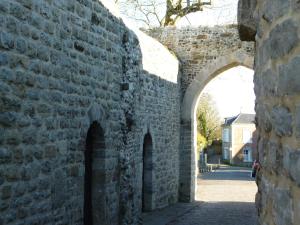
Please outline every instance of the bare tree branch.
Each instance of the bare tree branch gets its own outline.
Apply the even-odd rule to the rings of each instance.
[[[176,21],[181,18],[184,17],[190,13],[201,11],[203,11],[203,6],[207,5],[211,5],[211,0],[206,2],[201,0],[197,0],[199,1],[196,3],[190,4],[189,0],[186,7],[183,7],[182,0],[180,0],[174,5],[173,1],[171,0],[167,0],[167,9],[165,15],[166,15],[164,21],[164,26],[173,25],[175,25]]]
[[[190,13],[201,11],[203,10],[203,6],[207,5],[211,5],[211,0],[199,0],[195,1],[187,0],[113,0],[120,5],[121,12],[130,18],[134,18],[136,21],[140,21],[147,25],[149,29],[156,26],[167,26],[174,25],[181,18],[186,17]]]

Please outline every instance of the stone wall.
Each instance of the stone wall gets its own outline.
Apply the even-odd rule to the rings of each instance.
[[[218,58],[229,55],[233,52],[239,51],[243,52],[253,58],[254,52],[253,43],[245,42],[240,41],[238,31],[236,25],[230,25],[228,26],[202,27],[194,28],[189,27],[185,28],[177,29],[173,27],[152,30],[148,32],[150,36],[154,37],[166,46],[167,46],[170,51],[175,53],[181,63],[182,73],[183,75],[181,79],[182,89],[182,95],[183,97],[187,88],[192,82],[202,71],[207,65],[213,62]]]
[[[181,87],[181,126],[180,165],[179,197],[181,201],[194,201],[196,188],[196,160],[195,156],[196,146],[196,109],[199,97],[206,84],[222,72],[235,66],[241,65],[249,68],[253,68],[254,43],[240,41],[237,26],[232,25],[223,27],[208,27],[188,28],[177,29],[173,27],[152,30],[147,32],[152,36],[168,47],[170,51],[174,53],[178,58],[180,62],[181,75],[180,79]]]
[[[300,212],[300,190],[299,186],[300,182],[300,165],[299,136],[300,82],[299,78],[300,66],[300,3],[296,0],[288,0],[284,1],[276,0],[265,0],[258,1],[254,14],[258,23],[257,27],[256,44],[255,86],[256,102],[257,124],[259,132],[259,139],[258,148],[261,167],[258,180],[258,184],[259,190],[256,201],[259,211],[259,218],[260,224],[266,225],[271,224],[281,225],[286,224],[298,224],[300,220],[299,210]]]
[[[178,62],[162,45],[141,33],[132,31],[124,25],[122,21],[105,8],[101,2],[92,0],[79,1],[59,0],[1,0],[0,6],[0,224],[83,224],[84,186],[85,163],[84,156],[87,134],[90,125],[96,120],[104,131],[105,148],[96,157],[102,163],[93,165],[93,169],[102,173],[106,185],[99,190],[104,192],[103,207],[103,224],[138,224],[141,211],[142,154],[144,137],[147,132],[151,134],[153,141],[153,178],[154,208],[160,208],[177,201],[179,168],[178,163],[180,107],[179,99]],[[155,53],[162,57],[152,57]]]

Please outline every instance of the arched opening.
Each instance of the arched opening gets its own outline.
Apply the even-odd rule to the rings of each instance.
[[[230,138],[228,142],[230,152],[225,156],[231,160],[230,165],[226,165],[221,163],[220,167],[212,172],[208,172],[211,166],[217,166],[218,163],[210,162],[205,162],[203,166],[204,170],[197,176],[199,170],[196,155],[198,149],[197,140],[198,119],[196,114],[198,106],[203,99],[202,95],[209,92],[205,89],[217,80],[223,85],[228,88],[228,84],[224,78],[224,72],[229,72],[231,77],[229,83],[242,78],[252,83],[250,89],[245,90],[253,96],[253,71],[250,66],[241,67],[239,63],[231,63],[220,68],[215,63],[215,70],[212,70],[213,73],[203,73],[201,79],[191,84],[196,89],[188,89],[187,94],[191,94],[190,103],[189,108],[183,108],[183,110],[190,110],[188,116],[184,118],[181,136],[183,140],[180,158],[181,162],[180,192],[181,201],[194,201],[201,202],[201,206],[207,215],[198,218],[197,222],[206,224],[205,218],[209,220],[211,212],[220,211],[217,216],[211,218],[219,224],[223,222],[227,223],[227,221],[236,224],[235,217],[232,221],[221,216],[223,212],[227,212],[222,215],[241,214],[243,219],[239,221],[244,224],[256,224],[257,215],[255,209],[255,196],[257,189],[255,182],[251,177],[251,168],[247,168],[245,164],[253,165],[252,159],[256,159],[252,155],[250,139],[251,134],[248,129],[251,129],[248,122],[243,122],[231,125],[227,124],[234,132],[230,132]],[[226,101],[226,94],[220,85],[217,87],[211,88],[210,91],[221,92],[222,101]],[[239,121],[240,115],[253,115],[254,119],[254,114],[247,113],[238,109],[235,121]],[[243,95],[242,91],[232,84],[231,88],[236,90],[236,95]],[[238,74],[232,71],[240,68]],[[235,98],[230,99],[236,104]],[[226,107],[233,107],[227,103]],[[236,164],[239,160],[242,164]],[[244,73],[245,70],[251,73]],[[254,107],[254,97],[253,99],[253,109]],[[210,158],[208,153],[206,158]],[[235,139],[234,143],[230,140]],[[255,127],[254,123],[250,123]],[[225,124],[223,119],[222,124]],[[232,164],[236,165],[233,168]]]
[[[104,132],[102,128],[99,123],[93,122],[90,127],[88,131],[86,139],[85,160],[84,195],[84,225],[93,225],[102,224],[106,217],[105,212],[105,160],[105,145]]]
[[[243,52],[237,51],[229,55],[220,57],[215,60],[205,68],[199,72],[187,89],[184,95],[182,106],[181,119],[181,138],[180,161],[180,175],[179,198],[181,202],[191,202],[195,200],[196,192],[196,176],[198,168],[197,167],[196,157],[197,139],[197,134],[196,111],[200,95],[206,85],[214,78],[223,72],[229,69],[240,65],[252,69],[253,67],[253,57]]]
[[[255,102],[254,85],[253,80],[254,70],[242,66],[236,66],[221,73],[207,84],[199,96],[195,109],[196,117],[195,122],[194,139],[198,142],[195,143],[196,159],[196,171],[200,172],[198,167],[205,167],[208,162],[209,165],[221,162],[229,163],[241,166],[250,166],[255,156],[254,148],[255,134],[255,113],[254,108]],[[202,156],[199,162],[199,155]],[[249,150],[244,151],[245,148]]]
[[[152,158],[153,151],[153,147],[152,138],[150,133],[147,133],[144,138],[143,147],[143,164],[142,185],[142,211],[144,212],[151,211],[153,208],[153,200],[152,202],[153,194],[153,186],[152,188],[153,182],[153,156]]]

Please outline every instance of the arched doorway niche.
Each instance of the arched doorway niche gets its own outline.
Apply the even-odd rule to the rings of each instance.
[[[154,204],[155,199],[154,182],[154,162],[153,158],[154,150],[153,152],[154,146],[152,136],[150,132],[149,131],[144,135],[143,142],[142,164],[142,190],[141,194],[142,206],[142,212],[147,212],[152,211],[155,207],[155,202]]]
[[[106,209],[105,194],[106,177],[105,162],[105,151],[106,147],[105,145],[104,130],[98,122],[94,121],[90,126],[88,130],[86,139],[85,158],[85,165],[84,188],[84,225],[93,225],[102,224],[107,217],[105,207]]]

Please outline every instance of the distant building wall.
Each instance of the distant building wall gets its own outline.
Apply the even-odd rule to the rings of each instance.
[[[222,128],[222,132],[224,132],[224,129],[228,129],[229,133],[228,134],[229,139],[228,140],[224,140],[224,134],[223,136],[222,145],[222,149],[223,159],[228,158],[226,159],[230,161],[230,163],[240,165],[248,165],[252,164],[252,161],[256,159],[257,155],[257,150],[256,146],[257,140],[256,129],[255,124],[233,124],[229,126],[223,126]],[[244,152],[245,148],[251,152],[251,157],[249,161],[250,162],[245,162],[244,157]],[[245,131],[249,132],[249,134],[251,138],[251,142],[245,142],[244,139],[244,133]]]
[[[233,124],[232,127],[233,132],[232,145],[232,162],[235,164],[243,164],[248,165],[246,164],[251,164],[251,160],[250,162],[245,162],[244,157],[244,150],[247,149],[251,151],[251,159],[253,160],[255,159],[255,155],[256,149],[253,148],[253,143],[255,142],[255,138],[254,133],[256,129],[255,125],[253,124]],[[251,143],[245,142],[244,139],[244,133],[245,131],[250,133],[251,135]]]

